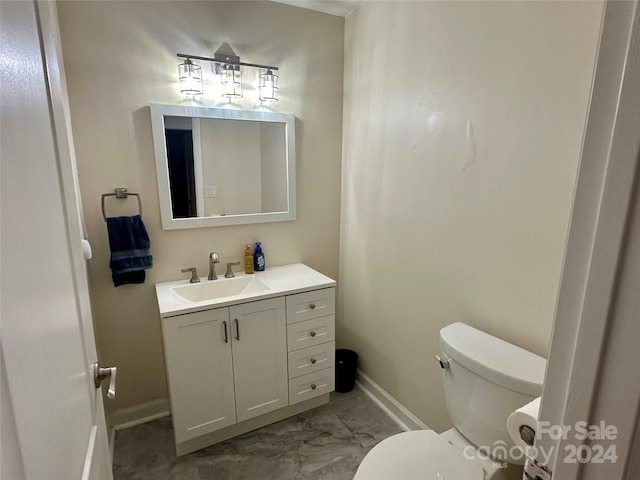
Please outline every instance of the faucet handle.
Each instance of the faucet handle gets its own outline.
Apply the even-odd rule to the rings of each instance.
[[[227,270],[225,274],[225,278],[233,278],[235,275],[233,271],[232,272],[232,267],[240,265],[240,262],[228,262],[227,265]]]
[[[200,282],[200,280],[197,273],[196,267],[188,267],[181,270],[182,274],[183,273],[191,272],[192,276],[191,275],[190,283],[196,283]]]

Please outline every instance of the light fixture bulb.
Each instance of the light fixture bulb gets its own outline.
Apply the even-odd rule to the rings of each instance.
[[[202,81],[201,66],[194,64],[188,57],[183,64],[178,65],[180,88],[181,93],[191,95],[203,94],[202,85]]]
[[[221,67],[221,83],[223,87],[223,91],[222,95],[230,99],[239,98],[243,97],[242,86],[242,75],[238,65],[226,64]]]
[[[265,102],[269,102],[278,101],[278,76],[273,73],[271,69],[269,69],[264,73],[260,74],[259,97],[260,101]]]

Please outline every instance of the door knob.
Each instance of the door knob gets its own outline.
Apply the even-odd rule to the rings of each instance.
[[[94,380],[94,384],[96,389],[100,388],[102,381],[108,378],[110,379],[109,384],[107,395],[108,398],[113,399],[115,398],[116,393],[115,389],[116,385],[116,379],[117,367],[110,367],[104,368],[100,367],[97,361],[92,366],[93,376]]]

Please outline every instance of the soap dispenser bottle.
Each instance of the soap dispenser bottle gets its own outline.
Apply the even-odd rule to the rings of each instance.
[[[244,254],[244,260],[245,274],[253,274],[254,272],[254,261],[253,256],[251,252],[251,248],[250,244],[246,244]]]
[[[261,242],[256,242],[255,245],[254,253],[253,257],[254,261],[254,267],[255,271],[265,271],[265,257],[261,246]]]

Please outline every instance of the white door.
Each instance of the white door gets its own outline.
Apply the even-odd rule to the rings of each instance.
[[[64,115],[65,87],[58,65],[59,55],[57,21],[53,2],[0,2],[1,34],[1,225],[1,342],[3,361],[3,403],[3,442],[7,428],[12,457],[2,456],[3,473],[11,472],[13,478],[44,479],[112,478],[101,394],[93,385],[91,366],[96,359],[85,270],[81,250],[81,231],[74,187],[72,163]]]
[[[285,298],[274,298],[230,307],[233,342],[233,361],[235,384],[237,418],[239,422],[288,406],[287,344],[286,335]]]
[[[163,319],[163,331],[172,408],[173,423],[176,442],[183,442],[237,423],[236,417],[231,346],[231,337],[228,307],[199,312]]]

